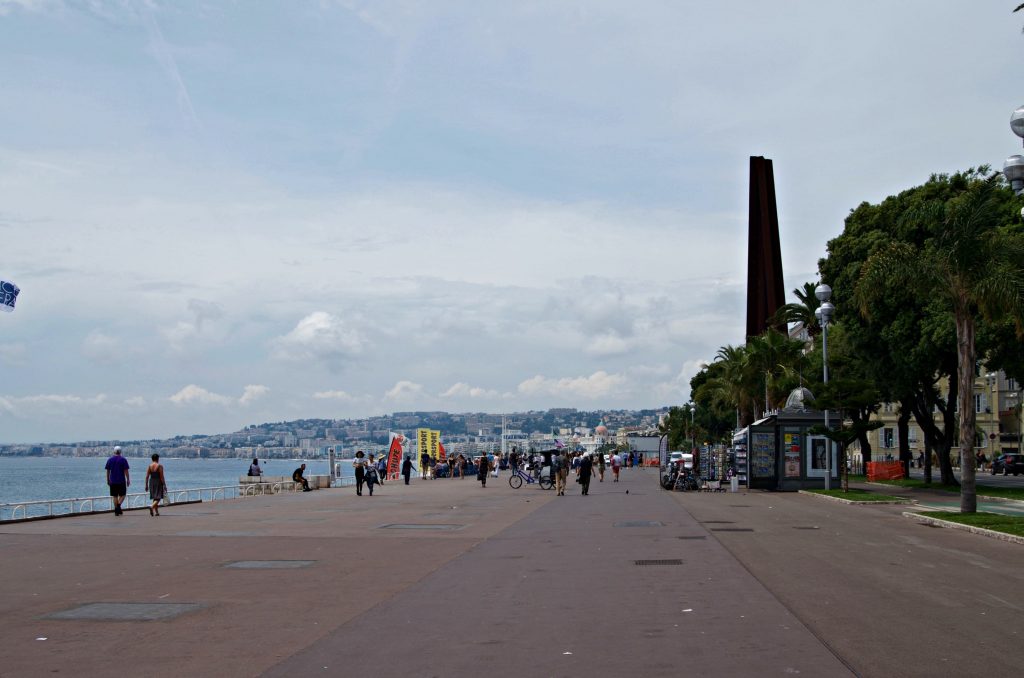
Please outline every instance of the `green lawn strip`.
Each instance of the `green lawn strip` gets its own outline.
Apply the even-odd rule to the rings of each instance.
[[[945,485],[938,483],[926,484],[923,480],[913,479],[898,479],[896,480],[876,480],[871,482],[913,489],[928,489],[944,491],[956,494],[960,493],[959,486]],[[1012,488],[988,486],[977,484],[975,489],[978,497],[996,497],[1024,501],[1024,488]]]
[[[879,494],[871,491],[856,489],[845,491],[841,489],[832,489],[828,490],[820,489],[812,489],[807,491],[813,493],[844,499],[851,501],[878,502],[891,502],[906,501],[903,498],[889,495]]]
[[[970,514],[940,511],[917,512],[928,517],[972,526],[1024,537],[1024,517],[987,513],[982,512]]]

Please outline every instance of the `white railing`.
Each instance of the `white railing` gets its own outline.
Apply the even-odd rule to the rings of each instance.
[[[17,520],[50,516],[61,516],[113,510],[113,499],[107,495],[94,497],[28,501],[0,504],[0,521]],[[294,492],[301,486],[291,481],[257,483],[171,490],[167,490],[165,503],[170,504],[201,501],[213,501]],[[147,493],[135,493],[127,495],[121,507],[128,509],[146,507],[150,501]],[[344,487],[356,484],[354,477],[334,478],[334,487]]]

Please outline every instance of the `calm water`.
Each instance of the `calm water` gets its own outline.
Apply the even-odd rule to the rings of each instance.
[[[0,457],[0,504],[25,501],[104,496],[109,494],[105,479],[105,458],[43,457]],[[169,490],[220,486],[236,484],[239,476],[246,475],[251,459],[193,459],[161,458]],[[144,492],[145,471],[150,462],[149,458],[128,457],[131,481],[129,493]],[[302,461],[290,460],[260,460],[265,475],[289,477]],[[306,461],[308,475],[325,475],[329,473],[328,462],[324,461]],[[341,463],[344,476],[352,473],[351,463]]]

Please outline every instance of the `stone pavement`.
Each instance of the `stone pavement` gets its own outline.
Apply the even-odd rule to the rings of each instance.
[[[619,483],[594,483],[590,497],[580,497],[575,483],[565,498],[533,487],[512,490],[503,477],[482,488],[473,480],[413,481],[411,487],[389,482],[375,497],[358,497],[349,489],[168,507],[158,519],[136,511],[119,518],[100,515],[0,526],[0,547],[6,575],[0,583],[0,613],[6,623],[0,651],[0,676],[99,675],[116,671],[157,676],[350,675],[493,676],[846,675],[1017,675],[1020,664],[1021,546],[925,527],[897,515],[901,507],[842,506],[795,494],[664,493],[656,485],[656,472],[630,469]]]

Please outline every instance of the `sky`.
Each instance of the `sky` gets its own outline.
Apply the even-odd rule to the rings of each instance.
[[[500,412],[551,408],[655,408],[687,402],[690,378],[723,346],[744,341],[749,155],[774,160],[786,292],[816,279],[817,261],[851,209],[926,181],[930,174],[1001,162],[1021,149],[1007,122],[1024,100],[1024,20],[1011,0],[746,1],[531,1],[295,0],[285,3],[170,0],[0,0],[0,277],[22,288],[14,313],[0,315],[0,443],[146,438],[229,431],[253,423],[314,417],[345,418],[413,410]]]

